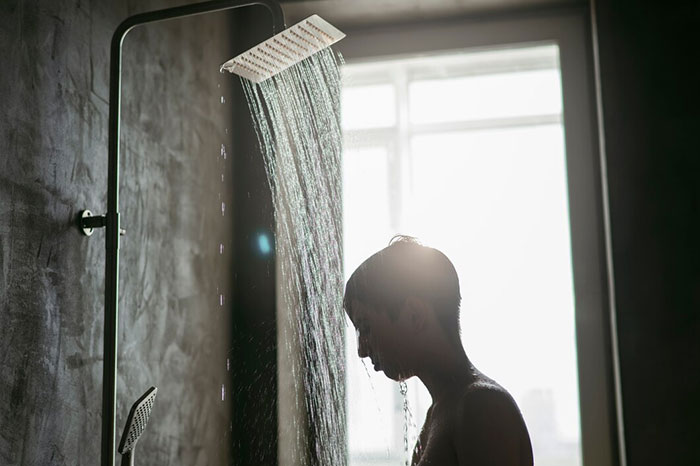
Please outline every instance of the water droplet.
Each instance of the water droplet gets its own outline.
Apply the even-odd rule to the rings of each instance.
[[[224,295],[222,294],[219,295],[219,300],[220,306],[223,306],[224,304]]]
[[[228,134],[228,128],[225,128],[225,134]]]
[[[223,255],[224,247],[223,243],[220,243],[219,248],[219,253]]]
[[[220,150],[220,154],[222,158],[226,159],[226,149],[224,144],[221,144]]]
[[[221,182],[224,182],[224,175],[222,172],[221,177]]]
[[[225,213],[225,204],[223,201],[221,204],[221,211],[223,217]]]
[[[225,103],[225,99],[223,95],[220,97],[220,101],[222,104]]]
[[[227,357],[226,364],[227,371],[230,371],[230,359],[228,358]]]
[[[221,86],[219,82],[217,85],[217,88],[220,88]]]
[[[225,386],[223,383],[221,386],[221,400],[224,401],[225,399]]]

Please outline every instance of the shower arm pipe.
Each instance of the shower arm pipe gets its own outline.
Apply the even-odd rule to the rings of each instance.
[[[105,241],[106,250],[105,271],[104,347],[101,447],[101,466],[114,466],[115,456],[116,400],[118,324],[118,277],[120,232],[119,203],[118,190],[119,186],[120,142],[121,72],[122,44],[127,33],[135,26],[172,19],[231,9],[258,5],[266,7],[272,15],[273,35],[285,29],[284,15],[280,5],[276,0],[213,0],[205,2],[159,10],[131,16],[122,22],[115,31],[111,41],[108,146],[108,178],[107,213],[101,221],[96,219],[92,221],[94,227],[104,226],[106,230]]]

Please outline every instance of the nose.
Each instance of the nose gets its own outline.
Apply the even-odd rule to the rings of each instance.
[[[358,357],[363,358],[370,356],[369,348],[369,344],[368,339],[359,332],[357,332],[358,344]]]

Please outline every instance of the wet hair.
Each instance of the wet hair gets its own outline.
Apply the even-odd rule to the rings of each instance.
[[[414,237],[399,235],[391,239],[388,246],[365,260],[354,272],[346,284],[343,306],[349,312],[354,299],[373,309],[387,312],[392,320],[396,319],[406,299],[411,296],[419,298],[432,305],[439,321],[449,338],[459,342],[460,329],[459,322],[460,294],[458,277],[452,262],[440,251],[423,245]]]

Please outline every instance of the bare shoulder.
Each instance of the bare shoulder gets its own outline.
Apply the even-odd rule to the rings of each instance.
[[[483,377],[466,388],[462,394],[455,412],[454,445],[460,459],[459,464],[523,465],[532,464],[532,454],[529,436],[523,418],[515,401],[505,389],[490,379]]]
[[[459,404],[459,413],[462,418],[466,414],[471,416],[478,415],[511,415],[520,419],[520,412],[515,401],[509,393],[504,388],[494,381],[485,377],[482,377],[467,387],[462,394]]]

